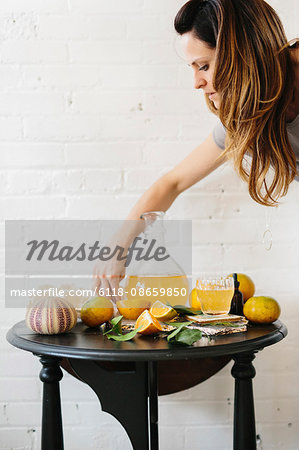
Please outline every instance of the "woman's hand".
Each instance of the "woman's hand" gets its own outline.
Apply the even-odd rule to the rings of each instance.
[[[119,285],[120,281],[125,277],[125,260],[119,261],[116,256],[106,262],[100,262],[94,267],[93,276],[94,280],[93,289],[97,289],[98,295],[110,298],[112,300],[115,302],[121,299],[122,295],[121,289]]]
[[[125,277],[127,257],[128,250],[132,242],[138,234],[144,230],[144,220],[125,220],[112,238],[108,247],[106,248],[110,249],[111,258],[109,260],[106,255],[106,261],[99,261],[94,268],[93,273],[93,277],[94,281],[93,285],[93,289],[98,291],[99,296],[107,297],[114,301],[121,299],[122,295],[122,289],[119,285],[120,281]]]

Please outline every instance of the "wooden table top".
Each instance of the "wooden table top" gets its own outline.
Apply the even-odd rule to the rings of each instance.
[[[109,340],[102,334],[100,329],[87,327],[80,321],[70,332],[57,335],[39,335],[29,330],[23,320],[13,326],[7,334],[7,341],[14,346],[39,355],[48,355],[60,357],[85,359],[103,361],[153,361],[193,359],[235,354],[260,350],[281,340],[287,335],[287,328],[281,321],[277,321],[270,325],[249,325],[247,331],[223,336],[204,337],[192,346],[185,346],[170,344],[165,338],[137,335],[132,341],[120,342]]]

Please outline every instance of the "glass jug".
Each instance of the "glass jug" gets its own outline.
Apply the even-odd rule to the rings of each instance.
[[[178,305],[185,305],[189,297],[189,282],[187,277],[183,270],[168,252],[165,246],[165,228],[163,224],[163,218],[165,213],[161,211],[157,211],[143,213],[141,218],[145,220],[145,229],[143,233],[143,242],[152,248],[151,255],[156,254],[157,250],[160,249],[160,255],[165,255],[160,258],[152,258],[148,260],[134,261],[134,264],[128,268],[127,274],[124,280],[124,298],[135,300],[141,307],[150,307],[155,301],[159,300],[163,303],[173,306]]]

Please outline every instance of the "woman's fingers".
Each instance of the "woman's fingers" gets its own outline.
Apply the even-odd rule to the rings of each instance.
[[[119,300],[121,300],[122,296],[121,289],[119,285],[119,283],[123,277],[124,276],[118,275],[120,276],[112,276],[109,280],[112,293],[112,297],[115,302]]]

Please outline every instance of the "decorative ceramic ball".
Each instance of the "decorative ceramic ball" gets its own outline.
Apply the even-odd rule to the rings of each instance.
[[[73,305],[62,298],[53,298],[51,299],[43,299],[35,301],[27,310],[26,317],[26,324],[31,330],[41,334],[60,334],[71,330],[76,325],[77,319],[77,313]]]

